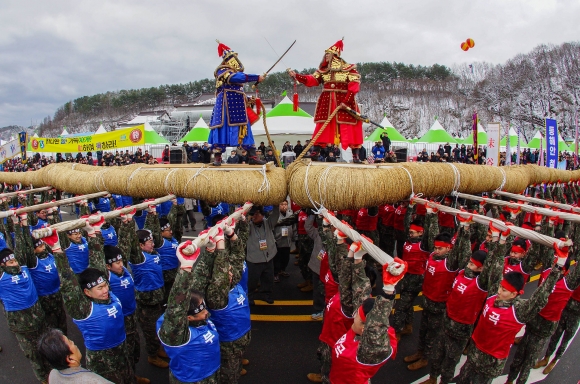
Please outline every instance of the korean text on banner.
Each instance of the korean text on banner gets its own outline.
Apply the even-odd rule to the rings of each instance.
[[[57,153],[99,151],[112,150],[118,148],[145,145],[144,132],[144,126],[140,125],[130,128],[94,135],[58,138],[32,138],[31,143],[32,151],[37,152],[53,152]]]
[[[10,141],[0,147],[0,164],[20,154],[21,154],[21,149],[19,141],[19,139],[15,139],[15,140]]]
[[[485,164],[492,166],[499,166],[499,155],[500,133],[500,123],[489,123],[487,127],[487,147],[486,154],[487,152],[486,160]]]
[[[556,120],[552,119],[546,119],[546,166],[552,168],[556,168],[558,160],[558,137],[557,124]]]

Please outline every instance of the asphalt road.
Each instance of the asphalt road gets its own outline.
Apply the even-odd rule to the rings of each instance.
[[[322,323],[318,321],[310,321],[309,316],[312,312],[310,304],[311,294],[300,292],[296,285],[301,279],[298,268],[292,264],[295,260],[292,256],[288,270],[291,276],[275,286],[274,297],[277,302],[272,305],[261,303],[252,308],[253,318],[257,315],[270,315],[265,317],[268,321],[252,321],[252,341],[245,355],[251,362],[246,368],[249,373],[240,379],[241,384],[260,383],[285,384],[308,383],[306,376],[309,372],[317,372],[319,366],[316,354]],[[29,363],[19,348],[15,338],[12,333],[8,331],[5,317],[0,315],[0,346],[4,349],[0,354],[0,384],[30,384],[36,382]],[[421,312],[416,312],[414,328],[414,334],[403,338],[400,343],[397,359],[387,362],[373,379],[372,383],[410,383],[419,382],[427,378],[428,371],[427,367],[415,372],[408,371],[403,360],[404,356],[414,353],[418,339],[418,332]],[[580,380],[580,369],[577,364],[580,359],[580,338],[576,337],[571,343],[566,353],[549,376],[544,376],[540,370],[534,370],[528,383],[575,384]],[[142,340],[141,360],[137,367],[137,375],[149,378],[155,384],[168,383],[168,370],[150,366],[147,362],[143,339]],[[84,346],[81,335],[75,325],[69,320],[69,335],[83,352]],[[497,379],[494,383],[505,383],[505,377]],[[305,321],[272,321],[274,320],[307,320]],[[531,287],[526,290],[528,296],[532,291]],[[511,357],[506,366],[506,374]],[[186,235],[193,235],[190,231]]]

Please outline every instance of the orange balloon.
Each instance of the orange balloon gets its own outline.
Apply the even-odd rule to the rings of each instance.
[[[469,47],[469,48],[473,48],[475,44],[473,39],[469,38],[466,41],[466,42]]]
[[[469,46],[467,42],[463,42],[461,45],[461,49],[464,51],[468,51],[469,50]]]

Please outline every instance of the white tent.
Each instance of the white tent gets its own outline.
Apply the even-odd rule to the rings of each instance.
[[[266,122],[268,130],[278,150],[281,150],[285,142],[288,141],[294,146],[299,139],[303,145],[305,141],[311,138],[315,126],[313,117],[301,109],[295,112],[293,110],[293,103],[288,97],[284,97],[279,104],[266,114]],[[262,118],[250,127],[257,145],[262,141],[267,144],[267,138]]]
[[[98,129],[94,134],[96,135],[97,134],[107,133],[107,132],[103,125],[101,124]]]
[[[69,135],[68,130],[67,132],[66,128],[64,128],[60,136],[62,136]]]

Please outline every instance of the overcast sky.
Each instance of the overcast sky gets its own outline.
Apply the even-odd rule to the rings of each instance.
[[[262,73],[278,58],[266,41],[265,37],[280,55],[295,38],[298,42],[274,71],[291,67],[298,69],[317,66],[325,49],[344,36],[344,58],[349,62],[395,61],[418,65],[444,64],[449,65],[482,61],[501,63],[519,53],[524,53],[543,43],[557,44],[578,40],[580,5],[579,0],[398,0],[336,0],[332,1],[278,0],[215,1],[203,0],[172,1],[115,1],[1,0],[0,10],[0,127],[14,124],[28,126],[54,114],[56,108],[73,99],[102,92],[188,82],[212,76],[218,63],[216,38],[237,51],[248,73]],[[475,48],[464,53],[459,44],[468,38],[475,39]]]

